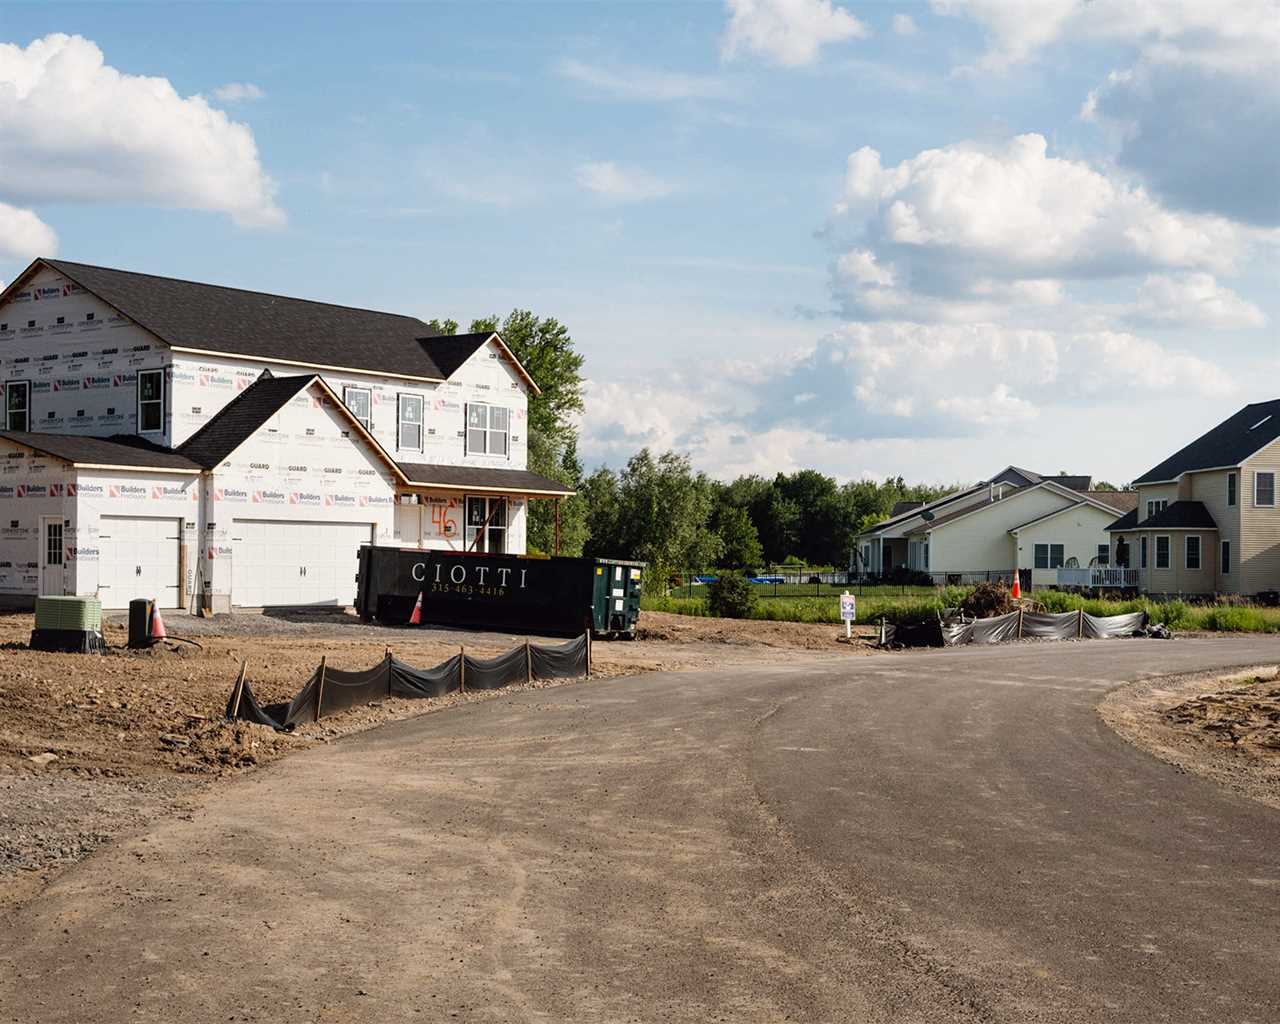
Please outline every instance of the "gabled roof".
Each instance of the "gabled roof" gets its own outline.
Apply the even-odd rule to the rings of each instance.
[[[208,469],[216,468],[298,394],[319,378],[314,374],[281,377],[263,376],[234,398],[177,449],[184,455]]]
[[[1135,484],[1172,482],[1187,472],[1237,466],[1268,444],[1280,437],[1280,399],[1248,405],[1135,480]]]
[[[482,345],[493,338],[528,386],[537,394],[537,385],[495,332],[450,336],[438,335],[419,318],[66,261],[38,258],[4,290],[9,291],[41,265],[48,266],[101,299],[176,351],[237,357],[316,369],[374,372],[429,382],[445,381]]]
[[[887,529],[918,516],[923,512],[932,511],[946,506],[983,489],[988,485],[984,483],[960,490],[906,512],[892,515],[887,519],[870,527],[862,532],[859,536],[865,536],[879,533]]]
[[[1085,475],[1054,475],[1045,477],[1042,479],[1057,483],[1070,489],[1081,492],[1087,492],[1092,485],[1092,477]]]
[[[1015,534],[1027,527],[1039,524],[1067,512],[1073,511],[1085,507],[1094,509],[1105,514],[1113,515],[1119,509],[1104,507],[1096,501],[1088,500],[1081,500],[1044,513],[1034,518],[1009,529],[1008,533]]]
[[[925,505],[925,501],[916,501],[905,500],[896,502],[893,506],[890,514],[890,518],[896,517],[913,510],[921,508]]]
[[[490,491],[502,493],[517,492],[540,496],[563,497],[576,493],[573,489],[551,479],[530,471],[499,468],[428,464],[402,463],[398,466],[411,486],[472,491]]]
[[[1111,491],[1090,490],[1082,492],[1088,497],[1119,511],[1125,511],[1137,508],[1139,499],[1136,491]]]
[[[185,455],[152,443],[134,435],[117,435],[105,438],[37,432],[2,431],[0,437],[40,453],[58,458],[81,468],[116,468],[152,471],[167,471],[195,474],[201,470],[201,465]]]
[[[1077,507],[1082,504],[1088,504],[1112,513],[1120,511],[1069,488],[1058,482],[1058,478],[1041,478],[1039,482],[1025,486],[1015,488],[1001,497],[992,497],[923,523],[906,532],[909,536],[926,533],[955,521],[984,511],[989,508],[1004,504],[1034,490],[1047,489],[1070,501],[1070,505],[1055,510],[1050,514],[1056,514],[1070,507]]]
[[[1217,529],[1217,525],[1207,507],[1199,501],[1179,500],[1170,504],[1150,517],[1138,522],[1135,528],[1140,530],[1157,529]]]

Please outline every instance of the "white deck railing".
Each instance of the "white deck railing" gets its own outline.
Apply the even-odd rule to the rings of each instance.
[[[1113,588],[1134,588],[1138,586],[1138,570],[1129,568],[1099,566],[1080,568],[1058,568],[1057,573],[1057,584],[1062,587]]]

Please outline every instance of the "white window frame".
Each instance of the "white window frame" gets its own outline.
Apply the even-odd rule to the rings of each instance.
[[[1171,535],[1155,535],[1154,568],[1158,570],[1167,570],[1171,568],[1172,562]],[[1160,541],[1165,540],[1165,564],[1161,565],[1160,554]]]
[[[507,542],[507,534],[510,523],[510,505],[505,496],[467,495],[463,507],[465,551],[472,551],[478,532],[483,528],[485,532],[483,546],[474,550],[489,553],[508,553]],[[472,524],[471,519],[472,502],[479,502],[483,513],[482,522],[488,521],[494,510],[495,503],[502,502],[504,509],[501,525],[490,524],[486,527]],[[501,551],[494,551],[494,541],[500,541]]]
[[[1254,473],[1254,503],[1256,507],[1275,507],[1276,503],[1275,489],[1276,475],[1274,471],[1259,471]],[[1259,486],[1260,480],[1265,477],[1269,478],[1271,486],[1271,500],[1268,502],[1262,502],[1259,497]]]
[[[349,411],[362,425],[368,431],[372,432],[372,388],[354,385],[343,385],[343,402]],[[368,414],[367,418],[360,415],[351,405],[349,398],[353,394],[361,394],[365,396],[367,404]]]
[[[1227,474],[1227,494],[1226,503],[1228,507],[1233,507],[1237,505],[1238,499],[1238,477],[1236,473],[1232,472]]]
[[[152,368],[137,371],[136,394],[136,421],[138,434],[148,434],[163,433],[164,429],[166,388],[166,376],[164,368]],[[159,375],[159,398],[148,400],[144,403],[143,396],[143,377],[152,375]],[[155,405],[159,406],[159,425],[153,428],[148,428],[144,425],[143,412],[143,405]]]
[[[1230,575],[1231,571],[1231,545],[1229,539],[1223,539],[1220,544],[1220,559],[1221,573],[1224,575]]]
[[[1203,543],[1200,535],[1196,534],[1188,534],[1184,536],[1184,568],[1189,571],[1198,571],[1202,569],[1203,565]],[[1192,546],[1190,542],[1194,539],[1196,542],[1196,564],[1191,566],[1190,552]]]
[[[510,458],[510,435],[511,411],[509,407],[484,403],[467,403],[464,408],[464,455],[486,455]],[[505,426],[500,430],[493,425],[495,416],[500,411],[505,419]],[[482,413],[483,422],[472,426],[472,411]],[[501,441],[501,450],[496,450],[499,437]],[[473,443],[473,432],[476,436],[477,443]]]
[[[423,396],[409,393],[397,393],[397,449],[402,450],[422,452],[425,432],[424,414],[425,410],[425,402]],[[405,417],[405,408],[415,402],[418,404],[419,414],[417,422],[407,421]],[[416,427],[418,433],[416,445],[405,443],[405,427]]]
[[[17,430],[10,421],[11,410],[9,402],[9,392],[11,388],[20,388],[25,394],[25,406],[23,412],[25,419],[25,426],[21,429],[25,431],[32,431],[32,416],[31,401],[32,389],[30,380],[13,380],[5,382],[5,394],[4,421],[6,430]]]

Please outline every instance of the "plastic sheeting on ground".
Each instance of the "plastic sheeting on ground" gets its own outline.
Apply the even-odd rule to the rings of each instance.
[[[1143,631],[1147,620],[1145,612],[1100,617],[1081,611],[1056,614],[1015,611],[1004,615],[983,619],[967,619],[957,615],[949,615],[932,622],[898,626],[885,625],[882,646],[952,646],[973,643],[994,644],[1023,638],[1064,639],[1086,638],[1091,639],[1131,636]]]
[[[588,640],[585,635],[567,643],[555,645],[523,645],[493,658],[481,659],[460,653],[430,669],[417,669],[388,654],[382,662],[367,670],[356,672],[332,669],[323,662],[289,704],[262,708],[242,672],[225,706],[227,719],[249,721],[283,731],[347,709],[387,697],[430,698],[465,689],[487,690],[537,679],[571,678],[588,675]]]

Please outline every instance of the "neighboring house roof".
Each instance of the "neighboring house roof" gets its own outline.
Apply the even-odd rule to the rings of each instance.
[[[1055,475],[1046,477],[1042,479],[1057,483],[1070,489],[1080,492],[1088,492],[1092,482],[1092,477],[1084,475]]]
[[[1113,513],[1118,512],[1118,508],[1108,506],[1103,502],[1090,498],[1063,485],[1058,478],[1043,477],[1039,482],[1022,487],[1018,487],[1000,497],[990,498],[939,517],[906,531],[908,536],[923,534],[947,525],[954,521],[976,514],[994,506],[1001,505],[1031,491],[1047,488],[1070,500],[1071,504],[1055,510],[1050,514],[1056,514],[1069,508],[1085,504],[1093,505],[1104,511]]]
[[[106,438],[35,432],[2,431],[0,438],[22,445],[35,451],[61,459],[81,468],[120,468],[153,471],[173,471],[185,473],[198,473],[202,468],[199,463],[182,454],[132,435],[118,435]]]
[[[1174,481],[1185,473],[1200,470],[1237,466],[1268,444],[1280,437],[1280,399],[1248,405],[1135,480],[1135,485]]]
[[[905,501],[897,501],[893,506],[890,515],[891,518],[899,516],[907,512],[923,507],[926,503],[923,501]]]
[[[998,504],[1008,501],[1014,496],[1030,488],[1026,487],[1019,487],[1006,494],[1001,498],[988,498],[950,513],[938,516],[906,531],[907,535],[916,535],[925,533]]]
[[[1125,511],[1138,508],[1139,497],[1136,491],[1106,491],[1088,490],[1083,492],[1086,496],[1119,511]]]
[[[292,399],[318,378],[313,374],[282,377],[263,376],[234,398],[179,447],[179,451],[205,468],[216,468]]]
[[[412,486],[425,486],[472,491],[517,492],[550,496],[567,496],[576,493],[573,489],[551,479],[527,470],[431,464],[400,463],[399,468]]]
[[[986,488],[987,484],[983,483],[970,488],[964,489],[925,504],[918,508],[902,513],[894,515],[864,531],[857,536],[867,536],[877,534],[920,515],[923,511],[931,511],[943,507]]]
[[[1179,500],[1170,504],[1150,517],[1137,523],[1136,529],[1142,530],[1155,529],[1217,529],[1217,525],[1210,512],[1201,501]]]
[[[1136,528],[1139,514],[1136,506],[1105,528],[1107,532],[1118,531],[1132,530]]]

